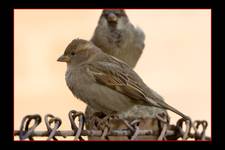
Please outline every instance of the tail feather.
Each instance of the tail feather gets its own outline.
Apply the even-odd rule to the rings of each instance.
[[[167,109],[179,115],[185,119],[187,120],[191,120],[190,117],[189,117],[182,113],[180,111],[169,105],[163,101],[159,100],[161,101],[157,101],[150,99],[147,100],[152,104],[150,105],[152,105],[156,107]]]

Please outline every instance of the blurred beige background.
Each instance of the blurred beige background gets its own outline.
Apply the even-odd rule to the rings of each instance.
[[[152,88],[162,95],[168,103],[189,116],[193,119],[207,120],[209,124],[206,134],[211,137],[211,43],[211,9],[194,10],[164,9],[150,9],[136,10],[130,9],[126,11],[132,23],[142,28],[146,35],[146,46],[135,70],[142,78],[148,86]],[[15,9],[14,12],[14,129],[18,130],[22,119],[25,115],[39,113],[43,118],[45,114],[50,113],[61,118],[63,122],[60,128],[62,130],[68,130],[70,127],[68,116],[68,112],[73,109],[80,111],[84,111],[86,105],[79,100],[75,99],[66,85],[64,77],[66,69],[66,64],[57,62],[57,58],[61,55],[68,44],[75,38],[90,39],[93,33],[102,10],[98,9],[54,9],[50,10],[46,9]],[[174,124],[180,117],[170,111],[171,121]],[[38,128],[41,130],[46,129],[43,121]]]

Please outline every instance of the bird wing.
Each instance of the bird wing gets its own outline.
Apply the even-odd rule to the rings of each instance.
[[[159,100],[159,96],[148,88],[143,82],[142,80],[128,65],[121,61],[113,57],[108,57],[107,60],[99,61],[95,62],[94,64],[90,64],[89,68],[89,72],[93,75],[98,83],[113,89],[129,97],[134,100],[137,100],[137,103],[149,103],[149,102],[153,105],[158,106],[158,104],[152,99],[158,98]],[[147,96],[147,95],[151,95],[152,97]],[[150,92],[147,94],[146,96],[146,92]]]
[[[89,71],[94,77],[96,81],[100,84],[104,85],[117,91],[129,97],[133,100],[136,100],[137,105],[138,104],[146,104],[161,108],[168,109],[187,119],[188,120],[190,120],[190,118],[173,107],[164,102],[163,98],[154,91],[152,89],[148,88],[142,80],[128,65],[121,61],[113,57],[106,57],[101,61],[97,61],[93,63],[88,67]],[[103,60],[105,59],[106,61]]]

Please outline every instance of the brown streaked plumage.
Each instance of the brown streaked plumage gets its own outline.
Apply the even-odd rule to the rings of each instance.
[[[115,112],[120,113],[128,110],[137,104],[141,105],[145,105],[151,107],[156,107],[164,109],[168,109],[187,119],[190,118],[164,102],[163,98],[158,94],[147,86],[132,68],[124,62],[116,58],[111,56],[104,53],[100,49],[90,42],[81,39],[77,39],[72,41],[66,49],[64,54],[57,61],[67,62],[66,82],[68,86],[74,95],[89,105],[96,110],[108,114]]]

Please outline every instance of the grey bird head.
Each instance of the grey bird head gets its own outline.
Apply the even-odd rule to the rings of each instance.
[[[69,65],[77,65],[85,62],[88,61],[93,54],[96,53],[101,50],[95,46],[92,42],[89,42],[85,40],[79,39],[74,39],[67,47],[65,50],[64,54],[57,59],[57,61],[61,62],[65,62]]]
[[[116,29],[121,28],[121,25],[123,25],[129,22],[129,20],[124,10],[103,10],[102,14],[99,21],[99,24],[103,25],[107,25],[112,29]]]

